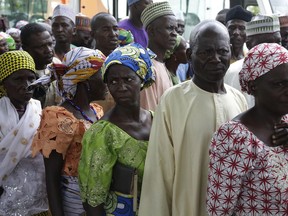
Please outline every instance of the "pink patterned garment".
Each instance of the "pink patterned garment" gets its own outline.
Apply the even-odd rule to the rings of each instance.
[[[288,215],[288,150],[281,147],[268,147],[242,124],[234,121],[231,121],[222,125],[212,139],[210,150],[210,158],[208,182],[207,203],[207,208],[209,215],[218,216],[230,215],[253,216],[265,216],[277,215],[281,216]]]

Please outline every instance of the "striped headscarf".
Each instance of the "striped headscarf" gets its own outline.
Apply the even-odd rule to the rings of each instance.
[[[73,99],[76,93],[77,88],[77,84],[86,80],[90,78],[94,73],[98,72],[106,58],[104,54],[100,51],[87,48],[83,47],[77,47],[65,54],[62,64],[52,64],[49,68],[51,72],[57,80],[59,94],[63,97],[69,99]]]
[[[33,71],[35,74],[35,64],[33,59],[29,54],[28,52],[24,51],[9,51],[0,55],[0,63],[1,61],[0,68],[0,99],[4,94],[5,96],[5,91],[2,84],[2,81],[13,73],[19,70],[23,69],[27,69]]]
[[[155,79],[155,75],[152,69],[152,64],[151,59],[156,57],[156,56],[151,50],[143,48],[140,44],[136,43],[134,43],[121,47],[119,47],[112,52],[107,58],[104,63],[102,69],[103,74],[102,74],[104,82],[106,83],[106,77],[108,69],[111,65],[116,64],[120,64],[130,68],[131,69],[139,76],[142,82],[142,84],[141,89],[148,87],[154,83]]]

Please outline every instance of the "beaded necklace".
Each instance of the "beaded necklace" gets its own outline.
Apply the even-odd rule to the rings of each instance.
[[[80,107],[75,104],[72,100],[66,99],[66,101],[68,101],[75,109],[79,111],[84,118],[86,120],[93,124],[94,123],[84,112]],[[98,120],[97,114],[95,109],[93,109],[93,108],[90,104],[90,108],[94,113],[96,117],[96,120]]]

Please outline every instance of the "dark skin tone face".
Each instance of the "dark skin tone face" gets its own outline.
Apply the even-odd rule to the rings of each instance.
[[[59,16],[60,17],[55,17],[52,21],[52,31],[56,41],[57,44],[57,42],[64,43],[71,42],[72,40],[73,35],[74,31],[74,25],[72,21],[68,18],[67,17]]]
[[[108,14],[98,18],[96,23],[95,24],[93,28],[92,26],[91,36],[95,39],[96,43],[96,48],[103,52],[106,56],[110,54],[119,44],[118,39],[119,34],[118,25],[116,20],[113,16]]]
[[[245,21],[241,20],[229,20],[226,25],[230,36],[230,41],[232,45],[233,46],[238,47],[242,47],[246,40],[246,32]]]
[[[12,103],[16,108],[21,108],[26,107],[26,105],[33,95],[33,90],[29,90],[27,89],[30,84],[34,81],[35,81],[36,77],[35,73],[29,70],[25,69],[21,69],[13,73],[3,80],[3,85],[6,91],[8,97]]]
[[[153,41],[159,45],[161,47],[166,50],[168,49],[172,49],[176,42],[177,32],[177,21],[175,16],[169,15],[170,16],[165,16],[157,18],[154,22],[150,24],[151,28],[153,28],[153,32],[151,33],[153,37]],[[150,41],[150,37],[149,35],[149,39]]]
[[[246,40],[246,32],[245,21],[241,20],[229,20],[226,24],[230,37],[230,42],[232,45],[232,58],[235,59],[241,59],[243,56],[243,46]]]
[[[190,47],[187,51],[187,56],[191,63],[194,70],[194,75],[193,82],[201,88],[207,91],[212,92],[219,92],[219,87],[221,86],[220,92],[225,92],[223,84],[223,78],[230,64],[230,58],[231,56],[229,40],[229,36],[224,26],[216,21],[210,24],[204,24],[202,28],[200,28],[199,33],[195,36],[194,41],[194,45],[190,43]],[[213,35],[213,37],[210,36]]]
[[[182,20],[178,19],[177,22],[177,32],[179,35],[183,35],[183,34],[185,30],[185,25],[184,20]]]
[[[280,65],[273,69],[269,72],[257,78],[254,82],[251,88],[253,94],[255,98],[255,103],[263,108],[269,112],[274,113],[281,116],[286,114],[288,109],[288,72],[287,74],[288,68],[288,63]]]
[[[76,30],[75,40],[74,40],[73,44],[76,46],[83,46],[89,48],[91,48],[91,44],[93,39],[92,40],[91,33],[91,32],[87,30]]]
[[[30,43],[26,45],[26,44],[23,45],[23,49],[29,53],[32,57],[34,60],[36,64],[36,69],[43,69],[47,66],[46,65],[51,63],[53,58],[54,53],[53,52],[53,41],[51,36],[49,32],[47,31],[43,31],[45,32],[35,33],[37,34],[32,34],[29,39]]]
[[[140,18],[141,14],[146,7],[154,1],[151,0],[141,0],[131,5],[132,10],[135,11]]]
[[[129,68],[125,66],[116,64],[117,65],[114,65],[110,66],[107,76],[107,85],[110,92],[116,103],[116,104],[120,104],[123,106],[130,106],[134,104],[135,102],[139,101],[140,95],[141,81],[134,71]]]

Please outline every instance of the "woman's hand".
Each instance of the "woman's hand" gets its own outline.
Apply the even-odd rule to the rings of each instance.
[[[286,123],[279,123],[274,125],[274,133],[272,135],[272,141],[275,147],[276,146],[281,146],[281,145],[286,148],[288,148],[288,124]]]

